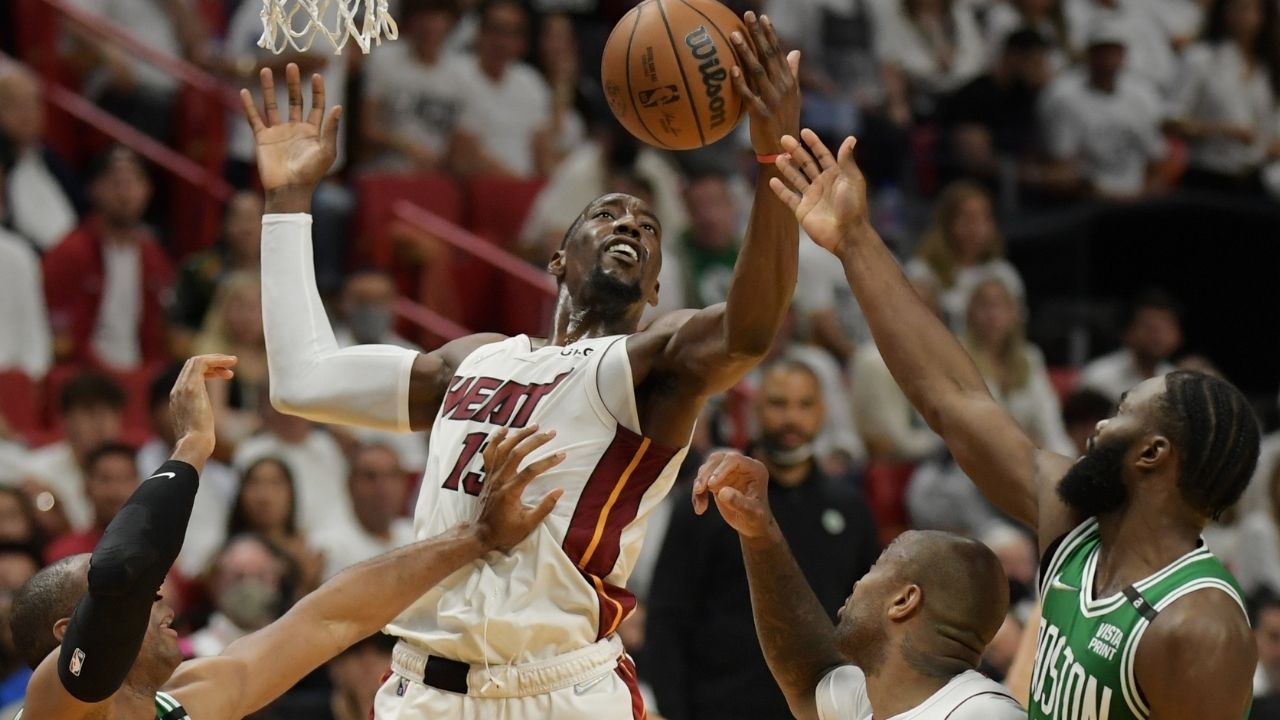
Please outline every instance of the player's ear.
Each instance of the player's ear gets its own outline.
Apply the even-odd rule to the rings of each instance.
[[[907,620],[922,608],[923,602],[923,591],[917,584],[909,584],[902,587],[893,597],[888,610],[888,617],[891,621],[900,622]]]
[[[547,271],[558,280],[562,280],[565,273],[565,255],[563,250],[556,250],[553,255],[547,266]]]
[[[646,299],[647,304],[651,306],[657,306],[660,293],[660,281],[654,280],[653,288]]]
[[[1168,462],[1172,460],[1172,444],[1164,435],[1153,435],[1145,438],[1135,462],[1137,469],[1150,472],[1160,469]]]
[[[63,618],[57,621],[56,621],[53,627],[53,633],[56,640],[61,643],[64,638],[69,626],[70,618]]]

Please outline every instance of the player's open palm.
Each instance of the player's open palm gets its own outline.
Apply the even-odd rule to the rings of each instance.
[[[750,538],[762,537],[767,533],[772,517],[768,502],[768,471],[762,463],[738,453],[721,451],[712,454],[699,470],[694,487],[694,500],[695,510],[699,515],[705,510],[708,494],[713,497],[721,515],[740,535]]]
[[[485,477],[473,523],[481,538],[488,546],[505,552],[529,535],[551,511],[563,492],[560,488],[550,491],[535,506],[526,505],[521,496],[532,480],[564,460],[565,453],[551,454],[530,463],[521,470],[521,464],[530,454],[550,441],[555,435],[554,430],[539,434],[535,424],[513,432],[503,427],[490,438],[483,453]]]
[[[288,117],[282,122],[278,109],[273,75],[270,69],[262,69],[260,77],[265,113],[260,116],[248,90],[240,90],[245,113],[255,137],[259,172],[265,191],[294,187],[308,190],[315,187],[327,174],[336,157],[338,122],[342,109],[338,105],[325,114],[325,91],[323,79],[317,74],[312,76],[312,97],[311,110],[304,119],[300,74],[296,64],[289,63],[286,70]]]
[[[770,179],[770,185],[776,195],[792,209],[801,226],[816,243],[836,255],[841,255],[848,232],[868,221],[868,208],[865,178],[853,159],[855,139],[850,137],[845,140],[835,158],[812,130],[805,129],[801,134],[804,144],[792,136],[783,137],[782,144],[786,154],[776,161],[783,177]]]

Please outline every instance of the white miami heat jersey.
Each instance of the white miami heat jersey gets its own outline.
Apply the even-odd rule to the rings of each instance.
[[[437,655],[470,663],[510,664],[534,661],[579,649],[612,634],[636,604],[625,586],[641,548],[647,516],[671,488],[686,450],[662,447],[641,436],[625,335],[589,339],[567,346],[532,347],[529,337],[521,335],[475,350],[456,369],[431,432],[429,458],[415,514],[415,537],[425,540],[471,518],[483,481],[481,452],[486,440],[501,427],[520,428],[532,423],[558,434],[525,462],[559,451],[565,452],[566,460],[531,483],[524,496],[529,503],[556,487],[566,491],[546,520],[508,554],[493,552],[459,570],[431,589],[389,627],[389,631]]]

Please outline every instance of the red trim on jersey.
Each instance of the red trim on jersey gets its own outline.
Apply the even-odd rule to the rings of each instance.
[[[618,425],[613,440],[601,456],[584,487],[562,544],[563,551],[579,568],[596,589],[600,604],[600,637],[608,636],[635,607],[635,598],[624,589],[604,582],[618,560],[622,530],[636,518],[641,499],[678,451],[654,445],[651,441]]]
[[[647,720],[647,712],[642,695],[639,689],[637,675],[634,663],[628,655],[623,655],[619,660],[616,671],[630,692],[632,704],[633,720]]]

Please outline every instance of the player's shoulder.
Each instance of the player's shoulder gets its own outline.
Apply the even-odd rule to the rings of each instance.
[[[944,717],[950,720],[1010,720],[1026,718],[1026,712],[1010,694],[1006,687],[974,670],[969,670],[957,676],[934,697],[943,701],[935,705],[927,701],[926,706],[936,712],[921,716],[921,718]]]
[[[1243,602],[1233,587],[1223,581],[1206,578],[1188,583],[1177,597],[1159,612],[1144,635],[1143,650],[1150,644],[1160,655],[1169,652],[1194,651],[1198,649],[1243,652],[1256,647]]]

